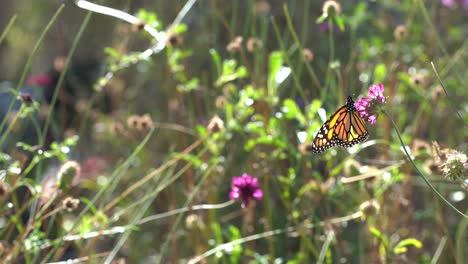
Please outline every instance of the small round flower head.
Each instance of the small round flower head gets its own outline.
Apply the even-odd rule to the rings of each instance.
[[[223,130],[224,128],[224,122],[218,115],[214,115],[209,122],[208,126],[207,124],[207,129],[210,133],[214,132],[218,132]]]
[[[383,94],[384,88],[385,87],[381,84],[377,85],[372,85],[369,89],[368,97],[371,99],[374,99],[380,101],[381,103],[385,103],[385,98]]]
[[[328,14],[333,14],[340,15],[341,11],[341,5],[336,1],[332,0],[328,0],[326,1],[325,1],[322,7],[322,12]]]
[[[310,49],[306,48],[304,49],[303,50],[303,56],[305,60],[305,61],[310,62],[314,59],[314,54]]]
[[[407,29],[404,25],[398,25],[394,30],[394,36],[397,41],[399,41],[407,37],[408,34]]]
[[[80,200],[72,198],[73,197],[66,197],[62,202],[62,208],[67,211],[70,212],[78,208],[78,206],[80,202]]]
[[[33,102],[33,98],[31,94],[29,93],[22,93],[22,91],[19,95],[19,97],[23,103],[29,104]]]
[[[378,85],[372,85],[369,90],[367,97],[362,98],[358,100],[355,104],[356,109],[362,118],[371,123],[371,124],[375,124],[378,116],[378,112],[379,108],[385,104],[386,97],[383,95],[384,87],[381,83]]]
[[[226,48],[228,52],[233,53],[240,51],[242,48],[243,37],[241,36],[236,36],[227,46]]]
[[[249,52],[253,52],[262,48],[263,47],[263,43],[262,40],[252,37],[250,37],[247,41],[246,47]]]
[[[232,185],[231,190],[229,196],[231,200],[236,200],[241,199],[242,203],[242,207],[246,207],[251,199],[259,200],[263,197],[263,193],[259,186],[258,179],[251,176],[245,173],[239,177],[232,177]]]

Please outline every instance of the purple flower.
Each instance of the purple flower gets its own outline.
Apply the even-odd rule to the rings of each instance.
[[[377,85],[372,85],[369,89],[368,96],[370,99],[374,99],[380,101],[381,103],[385,103],[385,98],[383,94],[384,88],[385,87],[381,84]]]
[[[378,115],[379,108],[385,104],[385,96],[383,95],[384,87],[382,84],[377,85],[372,85],[369,89],[368,96],[357,100],[355,104],[356,109],[362,118],[371,123],[373,126],[376,122]]]
[[[258,179],[252,177],[245,173],[239,177],[232,177],[232,185],[231,190],[229,196],[231,200],[235,200],[240,199],[242,200],[242,207],[246,207],[248,204],[250,199],[260,200],[263,196],[263,192],[259,187]]]
[[[22,93],[22,91],[19,95],[19,97],[23,102],[28,104],[33,102],[33,99],[31,94],[29,93]]]
[[[456,9],[460,4],[463,8],[464,9],[468,9],[468,0],[441,0],[441,4],[446,7],[450,9]]]
[[[451,9],[454,9],[455,8],[457,4],[455,0],[441,0],[442,5]]]

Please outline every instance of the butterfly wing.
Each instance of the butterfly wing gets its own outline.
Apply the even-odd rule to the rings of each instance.
[[[354,101],[349,96],[346,104],[339,109],[324,123],[315,137],[310,150],[315,153],[321,153],[331,147],[337,146],[350,147],[358,143],[365,141],[369,136],[363,120],[359,115],[354,105]]]

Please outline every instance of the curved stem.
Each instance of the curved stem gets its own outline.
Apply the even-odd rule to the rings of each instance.
[[[401,137],[401,135],[394,121],[393,120],[385,110],[381,110],[387,117],[391,122],[397,134],[399,140],[408,159],[415,169],[424,181],[437,196],[446,204],[463,217],[468,219],[468,216],[459,210],[453,205],[443,196],[436,189],[423,173],[421,172],[412,159],[406,148],[404,143]]]

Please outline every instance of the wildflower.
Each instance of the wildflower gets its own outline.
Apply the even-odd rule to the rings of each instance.
[[[459,180],[463,181],[464,176],[468,174],[468,167],[467,156],[463,153],[459,152],[455,150],[448,150],[446,153],[447,160],[441,164],[441,169],[445,177],[454,180]]]
[[[218,132],[224,129],[224,122],[218,115],[214,115],[211,119],[208,125],[207,126],[207,130],[210,132]]]
[[[322,13],[327,14],[340,15],[341,11],[341,5],[336,1],[332,0],[329,0],[325,1],[322,7]]]
[[[23,103],[29,104],[33,102],[33,99],[31,94],[29,93],[21,93],[20,92],[19,97]]]
[[[303,51],[303,57],[305,61],[310,62],[313,60],[314,56],[314,54],[310,49],[306,48]]]
[[[441,149],[437,142],[433,142],[434,164],[438,166],[439,170],[442,171],[443,175],[447,178],[456,181],[461,182],[463,187],[467,180],[466,175],[468,175],[468,160],[467,155],[463,153],[453,149]]]
[[[379,108],[383,106],[385,103],[386,98],[383,96],[384,86],[381,84],[377,85],[372,85],[369,89],[368,96],[360,99],[354,104],[356,108],[361,117],[372,124],[375,124],[378,116],[378,112]]]
[[[246,207],[251,199],[259,200],[263,197],[263,193],[259,186],[258,179],[252,177],[245,173],[239,177],[232,177],[232,187],[229,196],[231,200],[235,200],[240,199],[242,200],[242,207]]]
[[[228,52],[229,52],[233,53],[241,50],[242,49],[242,45],[243,37],[239,36],[237,36],[228,44],[226,48]]]
[[[247,41],[246,47],[249,52],[253,52],[257,50],[262,48],[263,47],[263,43],[262,40],[252,37],[250,37]]]
[[[66,197],[62,202],[62,208],[70,212],[76,209],[78,206],[80,202],[79,200],[71,197]]]

